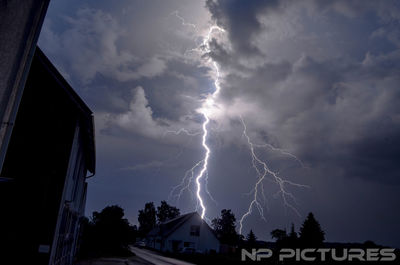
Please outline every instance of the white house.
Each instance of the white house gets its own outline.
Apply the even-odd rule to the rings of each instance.
[[[204,253],[219,252],[220,243],[214,232],[204,220],[200,216],[197,212],[192,212],[167,221],[159,225],[149,232],[146,239],[147,246],[164,252],[177,252],[183,249],[184,247],[193,248],[198,252]]]

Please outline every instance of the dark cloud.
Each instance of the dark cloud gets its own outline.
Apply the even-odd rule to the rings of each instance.
[[[258,15],[265,13],[269,9],[276,9],[279,5],[279,0],[255,0],[251,1],[231,0],[221,0],[217,1],[211,0],[206,0],[206,6],[212,15],[212,19],[216,20],[216,23],[228,31],[230,41],[231,41],[236,51],[244,54],[245,55],[259,55],[260,51],[251,42],[253,36],[261,31],[263,27],[259,20]]]
[[[254,118],[253,126],[256,131],[267,131],[278,138],[278,143],[294,150],[310,164],[342,168],[348,177],[359,177],[390,184],[400,184],[397,166],[393,159],[400,153],[400,147],[391,144],[400,140],[397,133],[400,129],[398,118],[400,110],[397,106],[399,91],[399,71],[398,48],[379,47],[379,52],[375,50],[374,55],[367,49],[362,57],[341,55],[327,58],[319,56],[311,51],[307,54],[304,50],[297,50],[297,58],[259,64],[239,60],[247,55],[247,51],[238,49],[230,50],[228,46],[214,40],[212,56],[227,73],[224,82],[222,97],[226,105],[233,105],[239,100],[258,106],[251,113],[250,119]],[[262,26],[256,15],[277,16],[271,12],[276,5],[267,1],[253,2],[247,6],[247,2],[225,1],[208,1],[207,5],[215,20],[228,28],[233,37],[237,28],[232,28],[231,23],[239,23],[234,14],[238,12],[253,17],[241,25],[240,30],[249,32],[240,41],[247,44],[256,43],[266,25]],[[328,16],[329,12],[344,14],[351,19],[363,20],[364,16],[375,18],[373,27],[369,21],[363,30],[362,39],[368,39],[377,28],[390,28],[392,24],[400,23],[394,17],[391,22],[382,22],[380,16],[390,5],[384,6],[377,4],[375,17],[371,15],[372,5],[356,10],[360,2],[348,3],[339,1],[328,4],[317,4],[310,1],[307,9],[316,9],[325,13],[325,24],[335,26],[336,15]],[[342,38],[332,40],[344,51],[356,41],[352,36],[336,31],[342,27],[338,22],[338,28],[328,28],[327,34],[336,34]],[[298,13],[294,13],[290,7],[295,2],[286,2],[287,11],[279,11],[278,16],[285,16],[299,22],[305,19]],[[330,45],[326,45],[322,40],[318,43],[320,51],[332,52]],[[284,45],[296,51],[298,43],[287,43],[287,39],[281,39]],[[296,36],[298,42],[309,42],[306,36],[313,33],[301,31],[303,40]],[[270,53],[280,51],[276,49],[269,49]],[[239,41],[231,37],[230,41],[234,43]],[[269,61],[268,56],[264,56],[264,61]],[[267,12],[266,7],[272,8]],[[372,149],[375,153],[371,156]]]

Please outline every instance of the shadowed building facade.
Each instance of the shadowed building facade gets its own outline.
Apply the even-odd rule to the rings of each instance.
[[[0,117],[1,121],[0,130],[0,171],[3,164],[18,109],[33,56],[40,31],[47,9],[50,0],[0,0]]]
[[[23,92],[5,157],[0,178],[0,210],[1,214],[0,227],[0,250],[5,253],[0,257],[0,264],[72,264],[79,241],[80,221],[84,213],[87,186],[86,179],[95,173],[95,151],[93,113],[73,90],[42,52],[37,48],[32,62]]]
[[[79,229],[85,206],[87,185],[86,178],[93,175],[95,171],[95,152],[93,116],[91,111],[73,90],[41,51],[36,46],[41,27],[49,4],[49,0],[9,0],[0,2],[0,117],[1,121],[0,132],[0,264],[72,264],[79,241]]]

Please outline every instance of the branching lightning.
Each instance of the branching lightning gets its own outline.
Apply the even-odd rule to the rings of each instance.
[[[281,196],[284,206],[291,209],[299,216],[301,215],[296,208],[292,203],[297,204],[296,199],[292,193],[287,190],[287,186],[294,186],[302,188],[309,188],[309,186],[296,183],[284,179],[278,176],[280,174],[272,170],[268,167],[267,163],[260,159],[257,155],[255,151],[255,147],[263,147],[267,146],[276,151],[286,154],[300,162],[302,166],[304,164],[294,155],[288,152],[278,148],[276,148],[271,145],[259,145],[253,144],[250,138],[247,133],[247,127],[242,117],[240,117],[241,122],[243,126],[243,136],[245,137],[250,150],[250,154],[252,159],[252,165],[256,172],[258,177],[258,179],[251,193],[253,194],[253,198],[249,205],[248,210],[242,216],[239,222],[240,226],[239,229],[239,233],[242,234],[243,224],[244,220],[252,213],[254,207],[256,207],[262,219],[266,221],[264,214],[264,210],[259,198],[260,193],[265,202],[265,196],[264,191],[263,182],[269,175],[271,178],[270,180],[278,186],[278,192],[274,195]]]
[[[200,160],[190,169],[186,171],[184,177],[181,182],[181,183],[174,187],[172,189],[169,196],[169,200],[174,199],[175,199],[179,200],[181,197],[184,191],[189,190],[187,191],[191,191],[190,195],[191,194],[193,193],[190,188],[190,186],[193,181],[195,174],[195,170],[205,161],[201,160]],[[178,190],[178,193],[175,192]]]
[[[211,93],[207,94],[201,107],[198,112],[203,116],[202,132],[190,132],[184,128],[177,131],[172,131],[166,132],[178,135],[182,133],[192,136],[201,135],[201,141],[204,152],[204,157],[185,173],[184,177],[179,185],[174,186],[169,197],[179,200],[185,191],[189,191],[197,202],[196,210],[199,210],[201,217],[207,220],[206,213],[207,209],[202,194],[202,183],[204,183],[204,191],[215,204],[217,204],[207,187],[208,183],[208,167],[211,154],[211,150],[207,143],[209,132],[208,128],[210,121],[210,116],[216,103],[216,99],[221,90],[220,81],[220,70],[218,64],[208,55],[211,51],[210,44],[214,31],[225,32],[225,30],[217,25],[213,25],[209,29],[202,42],[199,46],[186,52],[195,52],[201,55],[201,58],[207,58],[205,63],[213,69],[214,73],[213,77],[215,90]],[[295,206],[298,204],[295,197],[288,189],[289,185],[300,188],[308,188],[309,186],[296,183],[285,179],[279,176],[279,172],[271,170],[267,163],[260,158],[256,153],[255,148],[268,148],[273,151],[289,157],[295,160],[304,168],[305,167],[301,160],[291,153],[283,149],[277,148],[270,144],[254,144],[251,140],[247,132],[247,127],[241,116],[240,119],[243,126],[243,134],[249,147],[252,161],[252,165],[257,175],[257,180],[253,189],[248,193],[253,197],[247,210],[240,219],[240,224],[239,233],[242,234],[243,224],[246,218],[252,214],[254,208],[257,209],[262,219],[266,220],[264,213],[264,206],[267,202],[264,190],[264,180],[269,181],[278,186],[278,192],[273,196],[281,198],[285,207],[290,209],[300,216],[298,211]],[[191,27],[197,32],[198,30],[195,24],[187,23],[184,18],[179,15],[178,10],[170,14],[178,18],[181,22],[183,26]],[[191,185],[195,185],[196,191],[191,190]]]
[[[300,166],[304,168],[308,168],[298,157],[291,153],[283,149],[277,148],[272,145],[268,143],[266,143],[261,145],[259,144],[253,144],[254,147],[258,147],[260,148],[267,147],[273,151],[274,151],[278,152],[282,154],[290,157],[297,161],[300,165]]]

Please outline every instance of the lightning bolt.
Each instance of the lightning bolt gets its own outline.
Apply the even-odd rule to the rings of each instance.
[[[203,117],[204,120],[202,124],[202,140],[201,142],[203,150],[205,151],[203,159],[199,161],[190,169],[186,173],[180,184],[174,187],[173,188],[170,194],[170,198],[175,198],[179,200],[185,190],[190,190],[190,185],[194,182],[196,186],[195,194],[197,199],[197,205],[196,210],[199,210],[201,218],[205,219],[206,207],[202,194],[202,180],[205,175],[205,191],[211,199],[212,201],[216,203],[214,199],[209,191],[207,186],[208,182],[208,166],[211,150],[207,143],[207,140],[209,135],[208,126],[210,122],[209,115],[213,106],[215,105],[215,100],[221,89],[220,82],[220,71],[217,62],[213,61],[211,57],[208,57],[207,64],[211,65],[214,70],[214,91],[206,96],[201,107],[198,111]],[[214,31],[225,32],[225,30],[213,24],[209,29],[201,44],[197,47],[189,51],[192,52],[197,52],[202,55],[206,55],[210,53],[210,42]],[[184,18],[179,15],[178,11],[175,11],[170,14],[175,15],[181,22],[183,26],[188,26],[196,29],[196,25],[186,22]],[[184,133],[191,136],[197,135],[199,133],[192,133],[184,129],[166,132],[177,134]],[[194,173],[199,167],[201,169],[196,176]]]
[[[279,173],[272,170],[268,167],[267,163],[260,159],[257,155],[255,151],[255,147],[268,147],[275,151],[278,151],[287,155],[301,162],[296,156],[288,152],[278,148],[276,148],[269,144],[265,145],[257,145],[253,143],[247,133],[247,127],[242,117],[240,117],[241,122],[243,126],[243,135],[246,139],[249,148],[252,161],[252,165],[256,172],[258,177],[258,179],[251,193],[249,194],[253,194],[253,198],[249,205],[248,209],[242,216],[239,222],[240,226],[239,229],[239,233],[242,235],[243,223],[248,216],[252,214],[254,206],[257,209],[262,219],[266,221],[264,214],[264,210],[259,197],[260,193],[265,202],[265,197],[263,183],[267,176],[271,176],[270,180],[278,186],[278,191],[274,196],[281,196],[284,206],[291,209],[299,216],[301,215],[296,208],[291,202],[291,201],[297,204],[297,201],[293,194],[287,190],[287,186],[294,186],[302,188],[309,188],[309,186],[296,183],[290,181],[279,177]]]
[[[208,169],[208,162],[211,152],[210,148],[207,144],[207,137],[209,133],[207,127],[210,121],[208,114],[210,110],[214,105],[216,96],[218,95],[221,89],[220,84],[220,73],[219,69],[218,64],[210,58],[209,61],[213,64],[215,71],[216,76],[214,82],[215,89],[213,93],[209,94],[206,100],[202,105],[202,109],[200,111],[204,118],[204,121],[202,125],[203,132],[202,141],[202,145],[205,151],[204,162],[202,167],[199,173],[195,179],[197,187],[196,195],[201,208],[201,218],[205,218],[206,208],[203,199],[200,194],[201,190],[201,185],[200,181]],[[210,42],[213,31],[217,30],[221,32],[225,32],[223,29],[215,25],[210,27],[207,35],[203,42],[202,47],[207,55],[210,51]]]
[[[208,182],[208,164],[211,153],[210,148],[207,143],[207,139],[209,134],[208,129],[208,125],[210,122],[209,113],[212,107],[214,106],[216,97],[219,93],[221,88],[219,78],[220,80],[220,73],[219,68],[217,63],[210,58],[209,61],[213,65],[215,73],[215,77],[214,82],[215,89],[213,93],[207,95],[206,99],[202,105],[201,110],[200,108],[199,113],[203,115],[204,121],[202,125],[202,146],[205,151],[204,158],[200,161],[202,165],[201,170],[195,178],[196,190],[196,195],[197,199],[200,209],[200,214],[201,218],[205,218],[206,208],[204,201],[201,195],[201,181],[205,174],[207,174],[206,181],[206,187]],[[201,51],[205,54],[208,54],[210,51],[210,45],[209,45],[213,31],[217,30],[223,32],[225,31],[219,27],[214,25],[209,28],[208,33],[204,39],[202,44],[194,50]],[[209,192],[207,186],[205,189],[207,193],[213,201],[215,201]],[[200,164],[198,163],[194,166],[198,165]]]

